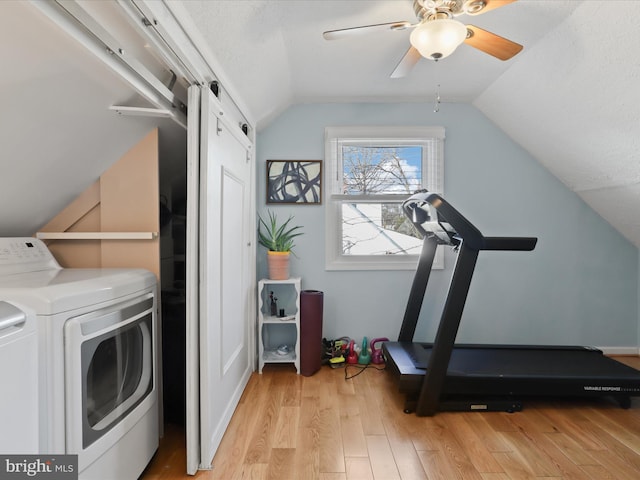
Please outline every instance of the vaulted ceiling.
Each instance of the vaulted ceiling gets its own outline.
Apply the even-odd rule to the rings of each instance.
[[[637,35],[637,19],[640,14],[640,2],[633,0],[614,1],[576,0],[520,0],[478,16],[458,16],[463,23],[475,25],[524,45],[522,53],[505,62],[462,44],[454,54],[436,63],[423,58],[406,78],[392,79],[388,77],[409,47],[409,31],[379,31],[334,41],[323,40],[322,31],[415,19],[412,0],[263,0],[223,1],[191,0],[183,5],[236,88],[247,102],[260,128],[288,106],[301,102],[432,101],[439,83],[442,102],[471,102],[632,242],[640,247],[640,122],[640,44]]]
[[[323,40],[322,31],[374,24],[416,19],[412,0],[191,0],[187,2],[166,1],[191,16],[190,35],[205,42],[260,129],[291,105],[306,102],[431,102],[439,83],[441,102],[467,102],[476,106],[632,242],[640,247],[640,168],[637,156],[640,151],[640,43],[637,38],[636,20],[640,14],[640,3],[635,0],[520,0],[481,15],[458,17],[464,24],[473,24],[524,45],[524,51],[505,63],[465,44],[440,63],[422,59],[407,77],[393,80],[389,76],[408,48],[409,31],[384,31],[332,41]],[[26,1],[0,1],[0,52],[4,74],[0,79],[1,117],[0,235],[29,235],[97,178],[115,156],[123,153],[151,127],[162,125],[168,145],[183,142],[184,133],[172,128],[169,120],[118,117],[109,106],[135,101],[135,92],[102,66]]]

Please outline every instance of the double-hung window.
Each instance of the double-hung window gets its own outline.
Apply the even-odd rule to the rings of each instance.
[[[402,202],[417,190],[425,188],[431,192],[443,193],[443,161],[444,127],[326,127],[325,132],[325,146],[326,180],[329,192],[326,208],[326,269],[331,270],[392,270],[415,269],[422,245],[422,239],[411,223],[402,213]],[[442,255],[440,251],[434,262],[434,268],[442,268]]]

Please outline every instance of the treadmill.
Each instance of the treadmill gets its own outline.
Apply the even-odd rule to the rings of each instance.
[[[382,346],[388,369],[397,377],[400,391],[406,395],[405,412],[423,416],[433,416],[438,411],[518,411],[522,409],[521,397],[539,396],[552,397],[614,397],[623,408],[630,408],[632,396],[640,396],[640,371],[607,357],[599,349],[577,346],[562,346],[454,344],[478,255],[481,250],[530,251],[535,248],[537,237],[486,237],[440,195],[421,190],[403,203],[403,210],[423,237],[423,245],[397,342],[384,342]],[[453,246],[458,254],[434,343],[414,343],[413,339],[436,250],[438,244]]]

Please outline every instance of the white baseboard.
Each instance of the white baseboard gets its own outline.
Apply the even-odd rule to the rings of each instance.
[[[606,355],[640,355],[640,348],[636,347],[595,347],[602,351]]]

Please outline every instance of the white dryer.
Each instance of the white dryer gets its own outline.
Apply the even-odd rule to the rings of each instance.
[[[77,454],[79,477],[83,479],[137,479],[158,447],[159,431],[156,360],[156,277],[144,269],[62,269],[42,241],[32,238],[0,238],[0,301],[6,302],[19,312],[31,312],[35,317],[38,348],[38,396],[37,421],[39,454]],[[3,429],[1,435],[12,435]]]

